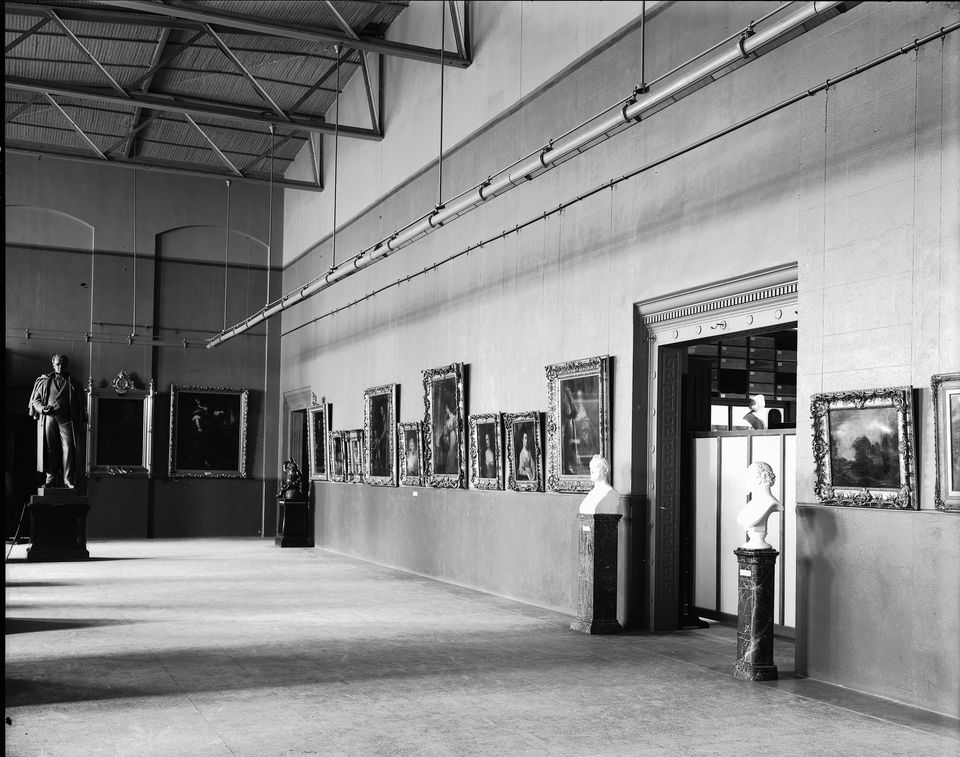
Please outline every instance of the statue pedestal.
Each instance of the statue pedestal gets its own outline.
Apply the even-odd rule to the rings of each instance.
[[[779,553],[774,549],[752,550],[740,548],[735,550],[739,565],[738,588],[738,614],[737,659],[734,665],[734,678],[749,681],[778,680],[778,672],[773,659],[774,591],[775,562]]]
[[[618,514],[602,514],[590,515],[578,514],[579,541],[578,554],[579,561],[578,578],[578,618],[569,626],[572,630],[593,634],[607,634],[622,633],[622,628],[617,619],[617,569],[618,547],[618,522],[622,516]]]
[[[314,542],[311,527],[311,508],[309,500],[304,498],[292,499],[278,498],[277,517],[277,524],[275,544],[281,547],[314,547]]]
[[[45,487],[38,490],[38,495],[31,496],[29,506],[31,545],[27,552],[27,560],[32,562],[49,561],[69,561],[90,559],[86,545],[86,519],[90,508],[87,496],[76,494],[74,489]]]

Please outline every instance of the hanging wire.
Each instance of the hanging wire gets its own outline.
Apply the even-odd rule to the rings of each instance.
[[[338,165],[339,110],[340,84],[340,59],[341,45],[335,45],[334,47],[336,62],[336,83],[335,106],[335,125],[334,148],[334,178],[333,211],[332,252],[330,271],[336,267],[336,239],[337,195]]]
[[[272,123],[269,127],[271,137],[270,152],[269,200],[268,234],[267,245],[267,266],[266,289],[266,305],[269,305],[270,299],[271,266],[272,262],[272,235],[273,213],[273,189],[274,167],[275,133],[275,127]]]
[[[137,312],[136,302],[137,296],[137,171],[133,171],[133,176],[133,299],[132,330],[130,336],[131,340],[137,336],[136,332],[137,326],[136,322]]]
[[[269,182],[267,251],[266,292],[266,303],[269,304],[270,298],[271,269],[272,261],[273,191],[275,140],[275,128],[272,123],[269,127],[271,140],[270,147],[270,171]],[[266,528],[267,482],[267,451],[268,413],[263,412],[262,476],[262,498],[260,535],[264,537]],[[264,339],[264,406],[266,406],[269,372],[269,324],[265,324]]]
[[[226,188],[226,212],[225,235],[225,256],[224,260],[225,264],[224,287],[223,314],[224,329],[226,328],[227,316],[227,300],[228,278],[229,241],[230,227],[230,202],[231,198],[230,194],[231,180],[225,180]]]
[[[440,63],[440,96],[439,129],[438,168],[438,187],[437,208],[442,207],[442,174],[443,152],[443,128],[444,106],[444,74],[445,20],[444,3],[440,2],[441,30]]]

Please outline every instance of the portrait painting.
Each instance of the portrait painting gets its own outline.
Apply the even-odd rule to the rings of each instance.
[[[522,413],[508,413],[504,415],[504,423],[506,430],[506,441],[508,465],[507,485],[509,489],[519,491],[541,491],[541,446],[540,413],[535,410]]]
[[[169,455],[169,476],[176,477],[246,478],[246,442],[248,395],[248,389],[179,386],[173,385],[171,389],[171,441]]]
[[[610,356],[598,356],[551,365],[545,367],[548,386],[547,450],[547,487],[550,491],[567,492],[587,492],[594,486],[590,476],[590,461],[597,453],[611,460],[610,447],[609,378]]]
[[[935,507],[940,510],[960,510],[960,373],[934,375],[931,381],[934,425],[935,467]]]
[[[151,470],[154,387],[152,381],[149,390],[126,389],[121,395],[111,389],[91,388],[88,400],[88,410],[87,471],[89,475],[131,476],[150,476]]]
[[[464,432],[465,412],[463,364],[459,363],[440,368],[423,371],[425,411],[425,448],[424,452],[426,480],[429,485],[446,488],[461,488],[466,486],[466,441]]]
[[[420,422],[409,422],[397,424],[397,437],[399,446],[401,450],[400,484],[404,486],[421,486],[423,481],[422,448],[422,426]]]
[[[397,451],[395,434],[398,391],[396,383],[366,389],[364,396],[364,436],[366,440],[364,476],[365,482],[372,485],[397,486]]]
[[[328,440],[331,406],[328,402],[308,408],[309,479],[323,481],[328,480]]]
[[[332,482],[346,482],[346,458],[344,440],[344,431],[340,430],[330,431],[329,441],[330,443],[330,470],[329,477]]]
[[[499,413],[471,415],[469,419],[470,437],[470,480],[472,488],[488,490],[503,490],[503,483],[501,417]]]
[[[913,431],[912,391],[908,386],[814,395],[811,402],[814,421],[814,454],[816,466],[816,492],[822,503],[837,505],[905,509],[917,509]]]

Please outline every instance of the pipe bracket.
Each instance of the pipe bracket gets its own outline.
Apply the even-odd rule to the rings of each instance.
[[[547,144],[543,147],[538,156],[539,160],[541,164],[545,169],[548,168],[548,163],[543,159],[546,153],[553,149],[553,144],[554,140],[550,139]]]
[[[737,44],[741,57],[746,60],[749,59],[751,54],[745,51],[744,45],[747,39],[755,34],[752,23],[740,36]]]

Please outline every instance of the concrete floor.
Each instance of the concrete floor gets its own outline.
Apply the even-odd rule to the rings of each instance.
[[[793,646],[777,639],[781,682],[748,684],[731,679],[736,631],[727,627],[662,635],[585,636],[568,630],[571,617],[426,579],[316,549],[279,549],[266,539],[91,542],[91,561],[80,563],[25,563],[26,545],[16,545],[6,566],[6,755],[30,755],[382,755],[543,754],[716,755],[775,753],[779,755],[959,755],[960,733],[955,720],[793,676]]]

